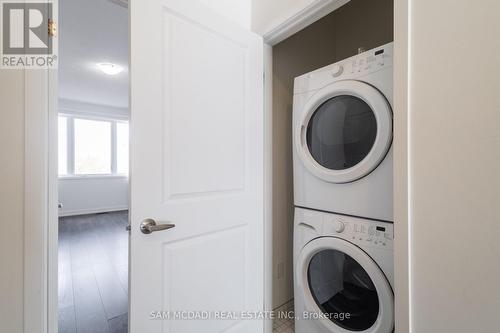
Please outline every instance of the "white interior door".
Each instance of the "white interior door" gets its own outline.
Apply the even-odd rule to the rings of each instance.
[[[261,320],[215,319],[217,315],[238,315],[243,311],[260,311],[263,307],[263,64],[262,38],[216,14],[194,0],[150,0],[131,2],[131,228],[130,328],[132,333],[244,332],[259,333],[264,329]],[[140,223],[149,217],[160,223],[174,223],[175,228],[146,234],[140,232]],[[164,311],[163,315],[194,315],[210,316],[208,320],[150,319],[160,311]]]

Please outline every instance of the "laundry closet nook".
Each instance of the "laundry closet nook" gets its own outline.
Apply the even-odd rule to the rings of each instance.
[[[274,46],[272,50],[272,106],[273,196],[272,232],[273,236],[272,260],[273,274],[273,309],[285,307],[294,299],[293,235],[294,219],[293,149],[294,145],[292,124],[293,110],[294,78],[353,56],[364,50],[370,50],[391,43],[393,39],[394,16],[392,0],[353,0]]]

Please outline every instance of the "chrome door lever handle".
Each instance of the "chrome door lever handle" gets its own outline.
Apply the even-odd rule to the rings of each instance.
[[[170,229],[176,226],[175,225],[175,224],[168,223],[164,224],[157,224],[155,220],[150,218],[146,218],[148,219],[143,220],[140,226],[140,230],[145,234],[151,234],[152,232]]]

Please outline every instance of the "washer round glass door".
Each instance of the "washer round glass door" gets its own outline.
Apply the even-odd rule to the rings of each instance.
[[[316,314],[309,317],[316,317],[333,332],[392,332],[394,325],[394,303],[392,290],[385,276],[375,262],[363,251],[355,245],[339,238],[331,237],[323,237],[314,240],[307,244],[301,251],[297,265],[297,281],[302,291],[306,310]]]
[[[389,150],[392,139],[392,112],[389,104],[385,98],[377,89],[363,82],[350,80],[336,82],[321,89],[309,99],[304,107],[302,116],[296,129],[296,141],[298,154],[308,169],[319,178],[333,183],[347,183],[363,177],[375,169],[383,159]]]

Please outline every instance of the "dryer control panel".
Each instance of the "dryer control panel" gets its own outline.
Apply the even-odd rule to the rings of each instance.
[[[392,64],[391,54],[390,49],[379,48],[380,49],[364,53],[353,57],[345,61],[345,64],[347,68],[346,72],[356,76],[356,74],[363,75],[373,72]]]
[[[294,94],[298,94],[319,89],[330,83],[340,80],[355,79],[359,79],[369,74],[383,70],[392,68],[393,62],[393,45],[390,43],[354,56],[341,61],[321,68],[295,78],[294,83]]]

